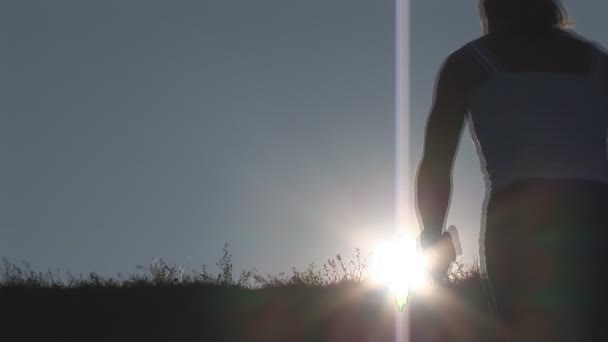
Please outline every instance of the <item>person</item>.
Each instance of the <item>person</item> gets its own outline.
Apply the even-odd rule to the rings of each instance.
[[[469,42],[448,56],[437,77],[433,103],[427,122],[423,153],[416,177],[416,203],[422,226],[421,240],[424,250],[430,250],[440,239],[450,198],[452,165],[464,123],[468,123],[479,157],[486,184],[486,196],[482,210],[482,228],[480,250],[482,271],[486,274],[496,317],[509,335],[500,335],[509,341],[608,341],[607,293],[604,273],[608,263],[608,152],[607,144],[608,110],[608,56],[602,46],[575,33],[565,7],[556,0],[480,0],[479,6],[484,35]]]

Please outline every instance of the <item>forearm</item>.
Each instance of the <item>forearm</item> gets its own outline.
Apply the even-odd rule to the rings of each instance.
[[[442,233],[449,204],[451,192],[451,176],[449,172],[433,171],[439,169],[431,167],[422,162],[419,169],[416,180],[416,194],[417,208],[421,222],[421,230],[426,232],[429,236],[439,237]]]

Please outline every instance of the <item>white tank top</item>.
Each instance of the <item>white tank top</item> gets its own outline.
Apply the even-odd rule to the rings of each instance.
[[[590,73],[581,75],[562,73],[530,72],[507,73],[477,40],[468,44],[466,48],[492,76],[484,82],[472,93],[469,127],[482,165],[482,171],[493,192],[516,181],[533,178],[554,179],[582,179],[608,183],[608,80],[605,53],[594,43],[594,62]]]

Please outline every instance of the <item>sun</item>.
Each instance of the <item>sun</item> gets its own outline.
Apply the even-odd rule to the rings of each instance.
[[[420,290],[426,288],[430,283],[427,271],[425,257],[417,250],[415,240],[402,238],[398,238],[378,245],[372,252],[373,258],[370,272],[372,281],[377,285],[389,287],[395,294],[399,296],[407,294],[409,290]]]

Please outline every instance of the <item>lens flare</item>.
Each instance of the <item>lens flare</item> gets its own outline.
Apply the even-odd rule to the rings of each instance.
[[[371,271],[371,277],[373,282],[379,285],[389,287],[395,294],[398,297],[405,295],[411,290],[418,290],[423,289],[430,284],[426,266],[426,261],[423,255],[418,253],[415,241],[404,239],[397,239],[378,245],[373,252],[373,259]]]

